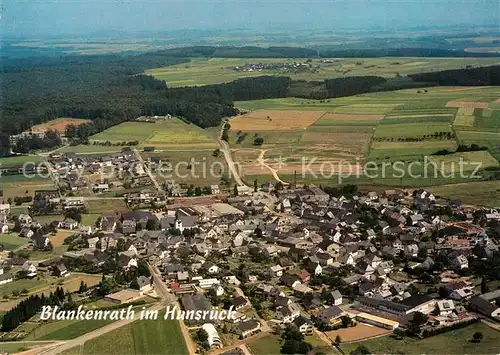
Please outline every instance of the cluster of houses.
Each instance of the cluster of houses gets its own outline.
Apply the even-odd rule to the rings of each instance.
[[[167,204],[161,212],[142,210],[104,213],[99,219],[96,230],[82,231],[77,225],[67,226],[85,239],[85,246],[66,253],[65,257],[82,258],[97,266],[105,264],[108,249],[120,247],[118,267],[128,270],[143,260],[158,268],[169,290],[178,297],[184,310],[210,310],[216,301],[222,299],[237,312],[231,321],[230,331],[246,337],[269,328],[292,324],[305,334],[310,334],[315,327],[331,328],[345,324],[365,323],[392,330],[409,325],[417,312],[428,315],[433,327],[454,324],[480,315],[500,320],[499,291],[480,292],[481,275],[474,275],[473,261],[486,261],[496,255],[500,230],[500,213],[493,209],[477,209],[461,206],[460,201],[440,201],[425,190],[406,191],[394,190],[333,196],[317,187],[277,189],[271,184],[267,184],[260,189],[275,196],[274,206],[265,205],[258,195],[250,193],[228,198],[226,203],[175,208],[169,209]],[[200,319],[187,324],[205,328],[211,346],[222,347],[219,332],[228,330],[220,324]],[[150,290],[151,283],[147,278],[137,281],[143,293]],[[118,300],[136,299],[137,293],[109,296]],[[24,231],[33,222],[29,216],[22,216]],[[23,267],[30,276],[37,272],[27,264]],[[252,311],[259,302],[259,312]]]

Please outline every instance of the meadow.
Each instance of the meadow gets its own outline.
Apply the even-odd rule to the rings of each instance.
[[[306,71],[285,71],[281,69],[269,69],[250,71],[236,71],[231,67],[260,63],[280,63],[305,62],[305,59],[254,58],[192,58],[190,62],[168,67],[147,70],[145,73],[166,81],[169,87],[196,86],[229,82],[241,78],[268,75],[277,75],[288,76],[295,80],[313,81],[350,76],[358,76],[371,75],[389,77],[441,70],[462,68],[468,65],[481,66],[499,64],[498,59],[490,58],[395,58],[339,58],[331,59],[329,63],[324,59],[311,59],[307,63],[311,67]]]
[[[124,354],[188,354],[188,350],[183,338],[178,321],[167,320],[163,320],[163,315],[160,311],[159,319],[155,320],[141,321],[136,321],[90,341],[84,343],[83,354],[115,354],[119,355]]]
[[[137,122],[125,122],[90,137],[90,142],[104,142],[109,141],[113,143],[122,142],[139,141],[140,147],[147,146],[153,146],[161,148],[196,150],[201,148],[206,149],[218,147],[216,141],[204,130],[192,124],[188,124],[177,118],[173,118],[167,121],[153,123]]]
[[[498,354],[498,338],[500,333],[484,324],[478,323],[467,327],[442,334],[421,340],[408,339],[398,340],[390,336],[385,336],[357,343],[341,344],[341,349],[346,353],[353,351],[361,344],[367,347],[371,353],[430,354],[442,353],[444,348],[446,354]],[[474,332],[481,332],[485,338],[479,343],[475,343],[470,341]]]

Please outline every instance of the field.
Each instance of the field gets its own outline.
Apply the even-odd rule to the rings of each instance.
[[[31,330],[25,339],[28,340],[66,340],[73,339],[113,322],[109,320],[87,320],[83,321],[79,320],[63,320],[61,321],[56,321],[44,323]]]
[[[50,235],[49,239],[54,248],[60,247],[64,244],[63,243],[66,238],[74,233],[73,231],[59,229],[55,235]]]
[[[5,284],[0,289],[0,296],[10,296],[13,291],[21,291],[24,289],[28,290],[28,294],[47,294],[59,287],[63,287],[66,291],[73,292],[79,290],[80,282],[82,281],[88,285],[89,287],[98,284],[101,280],[101,276],[76,273],[74,273],[62,279],[55,277],[46,277],[44,276],[31,279],[24,279],[18,280]],[[0,303],[0,310],[9,310],[22,300],[23,296],[15,299],[9,300],[2,299]]]
[[[427,189],[435,195],[444,198],[455,199],[459,199],[465,204],[476,205],[480,205],[492,207],[496,207],[500,206],[500,181],[486,181],[482,182],[474,182],[454,184],[430,187]]]
[[[424,157],[441,158],[433,155],[440,150],[455,151],[459,144],[476,144],[488,147],[488,152],[476,152],[468,156],[469,160],[481,161],[485,167],[498,165],[497,160],[500,156],[500,116],[494,108],[489,108],[500,96],[499,87],[434,87],[425,91],[413,89],[375,93],[318,101],[292,98],[236,102],[237,106],[252,112],[231,120],[230,143],[235,159],[240,163],[245,179],[252,182],[254,177],[276,174],[285,181],[291,182],[296,170],[298,175],[297,181],[335,184],[337,173],[363,172],[363,163],[374,162],[380,171],[381,164],[402,163],[406,171],[403,177],[395,176],[395,168],[389,168],[384,175],[352,177],[347,179],[351,183],[365,183],[415,187],[465,182],[468,178],[456,177],[452,179],[442,176],[410,176],[423,172],[423,168],[410,166],[413,162],[424,165]],[[261,146],[254,146],[255,137],[261,137],[264,141]],[[449,155],[447,159],[457,160],[459,155]],[[280,117],[273,127],[273,117]],[[313,115],[321,116],[313,121]],[[315,174],[323,170],[323,176]],[[254,116],[255,120],[244,120]],[[315,162],[308,166],[312,158]],[[279,116],[276,111],[283,112]]]
[[[64,134],[67,126],[70,125],[78,126],[85,123],[90,121],[86,119],[66,118],[58,118],[53,120],[33,126],[32,130],[36,132],[52,130],[58,131],[60,133]]]
[[[251,350],[253,354],[257,355],[280,354],[280,349],[281,347],[276,336],[270,334],[262,338],[248,342],[248,346]]]
[[[260,110],[231,119],[230,123],[232,131],[256,131],[295,130],[304,129],[312,124],[326,112],[319,111],[295,111],[289,110],[285,111],[273,110]]]
[[[90,137],[90,141],[103,142],[109,141],[113,143],[122,142],[138,141],[143,146],[154,146],[160,148],[197,150],[201,148],[205,149],[216,148],[217,144],[213,138],[204,130],[192,124],[188,124],[176,118],[169,119],[171,120],[156,123],[134,122],[125,122]]]
[[[188,354],[187,347],[182,336],[179,323],[175,321],[160,319],[164,316],[160,313],[159,319],[152,321],[137,321],[115,330],[84,344],[84,354],[160,354]]]
[[[470,325],[470,326],[418,341],[411,339],[398,340],[389,336],[385,336],[357,343],[345,344],[341,344],[341,348],[345,353],[349,353],[354,350],[359,344],[363,344],[373,353],[390,353],[394,354],[398,353],[407,354],[437,354],[441,353],[452,354],[498,354],[498,340],[500,336],[499,332],[481,323]],[[478,331],[481,332],[485,338],[479,343],[470,342],[473,333]]]
[[[18,236],[18,233],[11,233],[9,234],[1,234],[0,237],[0,244],[2,244],[4,248],[4,250],[11,251],[21,247],[28,244],[28,239],[26,238],[22,238]]]
[[[36,164],[44,160],[41,156],[29,155],[31,156],[25,155],[18,155],[20,156],[15,156],[0,158],[0,163],[2,168],[19,167],[21,167],[27,162]]]
[[[35,176],[31,177],[26,177],[22,175],[12,175],[8,176],[2,176],[3,194],[5,202],[9,197],[13,199],[17,196],[34,196],[34,192],[38,190],[54,190],[55,188],[51,179],[49,178],[43,178]]]
[[[368,338],[385,334],[390,334],[391,332],[389,330],[373,326],[360,323],[354,327],[329,331],[325,333],[330,340],[334,341],[338,334],[343,342],[350,342],[357,341]]]
[[[440,171],[448,173],[458,173],[461,171],[475,170],[478,165],[482,168],[499,166],[498,161],[487,151],[476,151],[474,152],[464,152],[451,154],[449,155],[428,157],[432,162],[436,163]]]
[[[0,353],[6,353],[11,354],[15,353],[22,352],[39,347],[48,345],[48,343],[46,342],[26,342],[21,341],[17,342],[0,342]]]
[[[100,199],[98,200],[90,200],[87,202],[88,208],[90,214],[100,214],[112,211],[116,211],[120,212],[129,210],[124,200],[120,199]],[[93,226],[93,223],[89,224]]]
[[[313,81],[348,76],[356,76],[371,75],[387,77],[395,77],[398,73],[402,75],[461,68],[467,65],[480,66],[498,64],[499,60],[492,58],[390,58],[332,59],[331,63],[323,62],[323,59],[312,59],[309,63],[310,69],[303,71],[285,71],[281,69],[269,69],[250,71],[236,71],[231,67],[260,63],[281,63],[304,62],[304,59],[272,59],[266,58],[262,59],[256,58],[249,59],[243,58],[192,58],[191,62],[167,67],[147,70],[146,73],[166,81],[169,87],[194,86],[213,84],[232,81],[239,78],[267,75],[280,75],[288,76],[295,80]]]

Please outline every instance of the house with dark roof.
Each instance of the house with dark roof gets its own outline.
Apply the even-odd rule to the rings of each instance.
[[[325,324],[329,325],[333,325],[337,324],[341,322],[340,317],[342,316],[343,312],[338,306],[332,305],[321,312],[317,314],[317,316],[318,320]]]

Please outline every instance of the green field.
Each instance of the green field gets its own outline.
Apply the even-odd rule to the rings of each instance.
[[[430,187],[427,189],[435,195],[443,198],[456,199],[461,200],[464,204],[488,206],[491,207],[496,207],[500,206],[500,181],[483,181],[479,182],[470,182],[466,184],[454,184]]]
[[[412,339],[397,340],[389,336],[384,336],[358,343],[346,344],[341,344],[341,348],[347,355],[354,350],[359,344],[363,344],[374,354],[386,353],[397,354],[494,354],[498,354],[499,346],[500,332],[491,328],[484,324],[478,323],[461,329],[452,331],[439,335],[417,341]],[[473,334],[478,331],[481,332],[485,338],[479,343],[470,342]]]
[[[398,74],[403,75],[425,72],[461,68],[467,65],[480,66],[499,64],[498,59],[488,58],[388,58],[336,59],[331,63],[325,63],[320,59],[313,59],[307,63],[311,66],[310,70],[300,72],[290,71],[285,71],[281,69],[268,69],[252,71],[238,71],[231,69],[232,67],[259,63],[281,63],[304,62],[304,59],[252,58],[192,58],[191,62],[167,67],[147,70],[146,73],[166,81],[169,87],[208,85],[232,81],[239,78],[267,75],[275,75],[288,76],[295,80],[301,80],[312,81],[349,76],[373,75],[387,77],[394,77]]]
[[[53,182],[50,178],[44,178],[36,176],[31,176],[27,177],[23,175],[9,175],[5,176],[2,176],[2,182],[4,195],[4,199],[6,202],[9,197],[13,199],[17,196],[34,196],[34,192],[38,190],[55,190]]]
[[[30,349],[34,349],[38,347],[48,345],[48,343],[46,342],[24,342],[21,341],[17,342],[0,342],[0,353],[8,353],[8,354],[21,352],[26,351]]]
[[[190,150],[215,148],[218,146],[216,142],[208,132],[192,124],[188,124],[176,118],[173,118],[169,120],[155,123],[137,122],[125,122],[90,137],[90,141],[95,141],[104,142],[108,141],[113,142],[122,142],[139,141],[140,147],[145,146],[154,146],[158,148],[181,149],[192,149]]]
[[[4,250],[11,251],[28,244],[28,239],[19,237],[17,233],[11,233],[9,234],[1,234],[0,237],[0,244],[4,245]]]
[[[251,350],[253,354],[258,355],[271,355],[280,354],[280,350],[281,346],[276,336],[270,334],[260,339],[248,342],[248,346]]]
[[[43,161],[43,157],[34,155],[21,155],[17,156],[14,156],[10,157],[0,158],[0,163],[2,168],[5,168],[21,166],[25,163],[27,162],[34,163],[38,163],[42,161]]]
[[[65,320],[63,321],[55,321],[42,324],[29,332],[25,339],[28,340],[66,340],[73,339],[113,322],[109,320],[88,320],[84,321],[76,320]]]
[[[438,165],[439,170],[447,173],[452,172],[459,173],[461,168],[463,171],[475,170],[478,165],[482,168],[499,166],[498,161],[487,151],[477,151],[473,152],[464,152],[441,156],[433,156],[429,158]],[[460,166],[460,162],[462,162],[462,168]]]
[[[163,320],[163,314],[160,313],[159,319],[154,321],[150,320],[137,321],[117,329],[102,336],[87,342],[84,345],[84,354],[153,354],[188,354],[187,347],[183,339],[179,323],[177,321]]]

